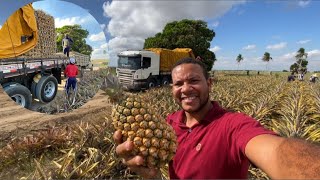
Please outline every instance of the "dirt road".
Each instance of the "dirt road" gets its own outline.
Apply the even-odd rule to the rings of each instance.
[[[16,104],[9,97],[3,90],[0,85],[0,141],[5,141],[5,140],[22,134],[26,134],[40,129],[44,129],[49,126],[56,126],[61,124],[68,123],[75,121],[89,121],[95,118],[100,118],[110,113],[111,106],[108,102],[108,97],[105,95],[103,95],[103,91],[99,90],[97,94],[88,102],[84,105],[78,109],[76,109],[71,112],[58,114],[59,115],[51,115],[37,112],[26,109]]]

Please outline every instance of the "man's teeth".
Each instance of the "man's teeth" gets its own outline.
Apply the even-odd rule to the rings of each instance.
[[[184,97],[183,99],[191,100],[195,99],[195,97]]]

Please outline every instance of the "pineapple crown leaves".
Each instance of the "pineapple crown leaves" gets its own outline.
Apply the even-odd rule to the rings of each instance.
[[[121,99],[124,94],[124,92],[122,86],[119,81],[117,77],[114,75],[110,73],[109,72],[104,80],[102,85],[100,89],[102,90],[109,96],[112,103],[117,102]]]

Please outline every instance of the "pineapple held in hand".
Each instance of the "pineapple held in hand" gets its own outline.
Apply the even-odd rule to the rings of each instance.
[[[139,97],[138,94],[124,95],[120,89],[117,81],[113,78],[109,77],[106,81],[106,89],[118,89],[119,91],[104,90],[110,95],[111,100],[115,102],[112,112],[112,116],[113,124],[116,130],[121,130],[123,137],[123,141],[130,140],[134,143],[134,155],[141,155],[145,160],[145,166],[152,167],[162,167],[172,159],[175,153],[177,145],[176,138],[173,128],[162,118],[145,102],[143,98]],[[113,95],[109,93],[113,91]],[[123,95],[119,95],[120,92]]]

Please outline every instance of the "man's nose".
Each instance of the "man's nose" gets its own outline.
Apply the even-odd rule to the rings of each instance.
[[[192,90],[192,86],[188,83],[184,83],[182,87],[181,88],[181,92],[186,92]]]

